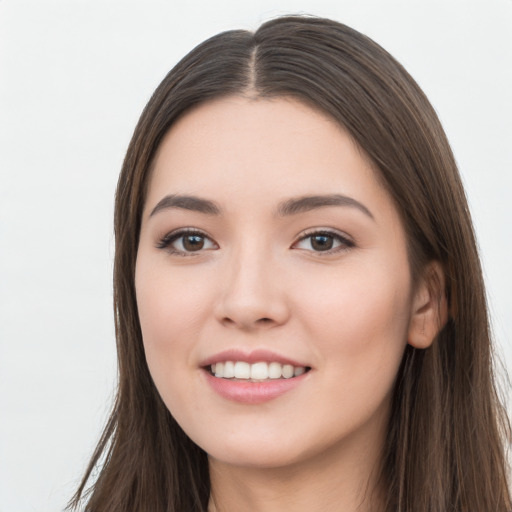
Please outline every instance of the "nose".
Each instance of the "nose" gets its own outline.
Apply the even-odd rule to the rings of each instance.
[[[287,322],[290,312],[283,280],[283,273],[279,271],[275,262],[268,255],[258,251],[252,251],[246,247],[246,249],[238,252],[226,262],[226,270],[218,277],[221,282],[220,291],[215,312],[216,317],[225,327],[235,327],[248,331],[279,326]]]

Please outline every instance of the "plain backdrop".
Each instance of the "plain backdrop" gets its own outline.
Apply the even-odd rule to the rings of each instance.
[[[177,60],[204,39],[220,31],[236,28],[255,29],[261,22],[279,14],[304,12],[334,18],[368,34],[401,61],[424,89],[439,114],[451,142],[465,183],[481,249],[496,337],[503,360],[512,369],[512,271],[512,0],[297,1],[231,0],[199,1],[0,0],[0,512],[55,512],[63,509],[84,469],[108,413],[115,386],[116,368],[113,329],[111,280],[113,248],[112,221],[114,189],[124,153],[141,110],[156,86]]]

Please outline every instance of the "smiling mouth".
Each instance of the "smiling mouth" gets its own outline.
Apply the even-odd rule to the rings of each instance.
[[[206,366],[205,370],[215,377],[225,379],[249,382],[258,382],[270,380],[289,379],[299,376],[311,370],[309,366],[295,366],[288,364],[282,364],[278,362],[266,362],[262,361],[251,364],[244,361],[226,361],[220,362]]]

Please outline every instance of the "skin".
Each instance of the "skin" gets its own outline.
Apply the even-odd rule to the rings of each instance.
[[[157,155],[145,203],[136,269],[136,293],[147,361],[155,383],[167,407],[191,439],[208,452],[212,485],[211,510],[264,511],[378,510],[380,491],[377,483],[393,385],[406,343],[422,348],[430,344],[439,326],[439,303],[423,279],[413,291],[407,255],[407,242],[402,223],[389,195],[379,183],[372,165],[342,128],[326,116],[292,99],[256,100],[237,96],[205,103],[180,119],[164,138]],[[219,396],[208,384],[200,362],[220,351],[235,348],[244,350],[267,349],[312,367],[298,387],[263,404],[240,404]],[[275,215],[278,205],[291,198],[338,193],[360,202],[369,212],[351,205],[325,206],[291,215]],[[217,215],[179,208],[163,208],[151,215],[156,205],[168,194],[192,195],[214,201],[222,212]],[[162,238],[181,228],[193,228],[204,234],[203,249],[185,252],[182,237],[162,248]],[[326,238],[334,243],[332,251],[316,250],[310,233],[329,230],[345,239]]]

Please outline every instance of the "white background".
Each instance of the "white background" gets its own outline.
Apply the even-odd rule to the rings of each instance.
[[[512,0],[296,1],[219,0],[211,1],[19,1],[0,0],[0,512],[53,512],[62,510],[85,466],[105,421],[114,389],[116,371],[111,301],[113,197],[118,171],[136,121],[149,96],[168,70],[197,43],[220,31],[235,28],[255,29],[261,22],[277,14],[305,12],[335,18],[369,35],[399,59],[423,87],[439,114],[451,142],[465,182],[481,248],[496,336],[506,365],[512,369],[512,271]]]

